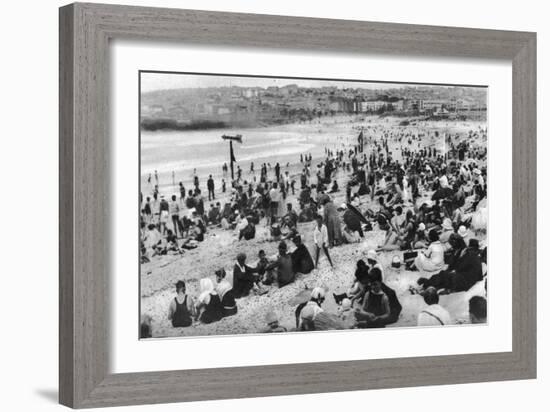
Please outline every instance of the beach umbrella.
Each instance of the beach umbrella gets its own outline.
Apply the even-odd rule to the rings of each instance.
[[[368,224],[368,220],[366,218],[355,206],[350,203],[347,203],[347,205],[348,209],[358,216],[361,221],[366,224]]]

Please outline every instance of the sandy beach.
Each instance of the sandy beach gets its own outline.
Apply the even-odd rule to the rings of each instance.
[[[295,327],[294,309],[300,296],[307,295],[312,288],[322,286],[330,292],[322,308],[336,314],[337,307],[331,294],[343,292],[352,285],[356,261],[365,257],[367,251],[381,245],[385,233],[376,226],[365,237],[360,244],[348,244],[329,249],[336,269],[330,267],[323,255],[320,259],[319,268],[306,275],[300,275],[295,282],[282,288],[270,287],[267,294],[260,296],[252,295],[238,300],[238,313],[211,324],[198,324],[185,328],[173,328],[168,318],[168,305],[175,295],[174,285],[177,280],[185,280],[189,296],[199,296],[199,279],[206,277],[214,278],[214,270],[225,268],[230,284],[236,255],[242,251],[248,255],[247,264],[254,266],[259,249],[264,249],[268,257],[277,255],[277,242],[270,241],[269,228],[263,219],[256,228],[256,237],[250,240],[238,240],[235,232],[209,226],[204,239],[196,249],[188,250],[182,255],[159,256],[141,265],[141,314],[151,316],[153,337],[208,335],[225,335],[257,332],[265,326],[264,316],[270,309],[276,312],[282,325],[289,329]],[[428,133],[421,143],[423,148],[436,147],[440,153],[445,151],[445,139],[432,137],[435,130],[442,136],[449,134],[465,137],[470,132],[486,126],[484,121],[425,121],[411,118],[409,126],[400,126],[401,118],[353,115],[328,117],[313,122],[242,130],[213,130],[200,132],[204,139],[203,147],[197,147],[197,132],[153,132],[142,134],[142,188],[144,196],[148,195],[147,175],[158,169],[160,193],[168,196],[178,193],[172,185],[172,170],[185,187],[191,188],[193,168],[202,177],[201,186],[206,194],[206,176],[211,173],[216,181],[217,201],[224,202],[224,196],[220,193],[221,165],[228,160],[228,146],[219,138],[222,133],[243,134],[243,145],[236,147],[237,164],[243,169],[243,179],[253,179],[249,173],[250,161],[254,161],[258,171],[261,163],[280,163],[284,173],[288,161],[291,176],[298,175],[301,169],[299,159],[300,153],[312,153],[314,166],[325,158],[325,148],[340,150],[354,144],[361,129],[374,138],[380,138],[385,133],[398,130],[416,133]],[[409,287],[424,273],[391,268],[390,262],[395,255],[403,252],[380,252],[379,259],[385,270],[385,283],[395,290],[403,308],[400,318],[392,327],[416,326],[418,312],[425,306],[422,296],[409,293]],[[476,285],[470,291],[441,296],[441,304],[448,309],[454,323],[462,323],[468,320],[467,301],[480,285]],[[193,150],[194,158],[177,162],[178,150],[153,162],[155,151],[160,151],[167,134],[171,146],[185,140],[194,142],[192,148],[182,143],[182,152]],[[341,190],[331,195],[336,206],[345,202],[345,186],[350,177],[347,172],[339,171],[336,177]],[[313,222],[298,223],[298,231],[313,256]],[[377,209],[368,195],[360,197],[360,210]],[[395,159],[400,160],[400,142],[390,140],[389,145]],[[282,139],[282,150],[264,142],[275,138]],[[298,189],[295,196],[290,195],[285,201],[297,208]],[[417,203],[430,199],[433,192],[425,190]],[[478,239],[483,246],[486,240],[483,234]],[[367,155],[370,149],[368,143],[365,148]]]

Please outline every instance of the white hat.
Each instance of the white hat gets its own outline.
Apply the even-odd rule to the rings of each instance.
[[[425,231],[426,229],[426,227],[424,223],[420,223],[418,226],[418,231]]]
[[[343,209],[347,209],[347,207],[346,203],[342,203],[340,207]]]
[[[378,259],[376,251],[373,249],[369,249],[367,253],[367,260],[372,260],[377,261]]]
[[[312,299],[317,299],[324,298],[325,296],[325,292],[324,288],[319,287],[315,287],[312,291],[311,296]]]
[[[457,233],[459,235],[463,238],[467,236],[468,235],[468,231],[464,225],[461,225],[458,230]]]
[[[480,170],[476,168],[476,169],[473,170],[473,173],[477,175],[481,175],[481,171]]]
[[[341,303],[341,306],[342,310],[346,310],[351,308],[352,307],[352,303],[350,299],[348,298],[344,298]]]
[[[442,226],[443,229],[448,230],[452,230],[453,228],[451,219],[447,218],[446,217],[443,221]]]

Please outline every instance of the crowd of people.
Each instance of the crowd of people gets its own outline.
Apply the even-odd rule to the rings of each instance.
[[[313,272],[322,263],[337,271],[331,252],[345,244],[360,244],[366,242],[368,231],[384,231],[383,241],[358,260],[352,283],[344,294],[332,293],[339,310],[331,314],[322,307],[329,292],[323,286],[312,287],[310,298],[295,307],[296,325],[281,325],[275,310],[265,314],[266,332],[359,328],[378,328],[398,322],[402,309],[396,292],[385,283],[385,268],[378,257],[385,253],[393,254],[391,266],[419,272],[418,281],[409,288],[410,293],[422,295],[426,306],[418,315],[418,325],[446,325],[453,322],[446,308],[439,304],[440,295],[466,291],[482,280],[487,291],[487,248],[479,243],[486,233],[487,217],[486,146],[486,129],[470,130],[466,135],[428,131],[416,132],[408,128],[386,128],[382,126],[367,126],[361,133],[361,140],[335,148],[325,148],[324,157],[314,166],[312,154],[300,154],[300,173],[290,174],[287,166],[262,164],[257,172],[252,162],[246,179],[240,167],[228,191],[223,180],[217,193],[212,175],[207,178],[208,204],[202,195],[198,175],[194,179],[194,187],[187,191],[179,182],[179,195],[173,194],[168,199],[158,191],[158,180],[149,197],[141,197],[141,261],[146,264],[160,255],[177,255],[198,247],[210,229],[233,231],[237,242],[245,242],[255,238],[259,224],[268,235],[267,241],[278,243],[277,256],[267,256],[263,248],[253,253],[254,264],[248,264],[245,252],[236,255],[229,282],[224,268],[217,269],[212,280],[208,275],[201,279],[199,296],[189,296],[183,279],[176,284],[176,297],[169,303],[168,316],[174,327],[188,327],[197,322],[211,323],[236,314],[241,300],[252,294],[262,296],[273,287],[284,287]],[[486,301],[484,296],[473,296],[468,303],[472,321],[480,322],[486,319]],[[446,142],[442,149],[428,141]],[[312,254],[303,240],[311,240]],[[342,197],[342,204],[335,203],[336,197]],[[228,167],[223,164],[224,177]]]

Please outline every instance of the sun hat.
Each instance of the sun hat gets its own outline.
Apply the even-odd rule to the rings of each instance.
[[[452,222],[451,219],[447,218],[446,218],[443,220],[442,227],[444,230],[453,230]]]
[[[377,261],[378,259],[376,251],[373,249],[369,249],[367,253],[367,260],[372,260]]]
[[[418,226],[418,231],[425,231],[426,229],[426,227],[424,223],[420,223]]]
[[[324,298],[325,296],[325,292],[324,288],[319,287],[315,287],[312,291],[311,296],[312,299],[317,299]]]
[[[343,311],[344,310],[351,309],[352,303],[350,299],[348,298],[344,298],[341,303],[341,307]]]
[[[342,203],[340,207],[342,209],[347,209],[347,207],[346,203]]]
[[[401,265],[401,259],[398,255],[394,255],[392,259],[391,266],[394,268],[399,268]]]
[[[467,236],[468,232],[468,231],[464,225],[461,225],[458,230],[457,233],[459,235],[463,238]]]

